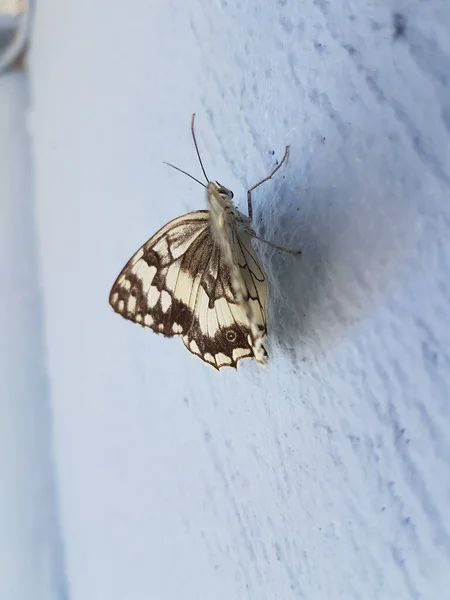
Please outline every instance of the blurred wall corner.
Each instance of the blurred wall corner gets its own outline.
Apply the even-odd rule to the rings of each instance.
[[[31,17],[32,0],[0,0],[0,75],[5,72],[16,70],[21,71],[26,71],[26,60],[28,45]]]
[[[23,2],[0,0],[0,281],[7,282],[0,295],[0,600],[61,600],[68,597],[65,570],[65,553],[59,518],[59,499],[54,467],[52,417],[50,406],[50,383],[46,369],[46,350],[44,310],[37,245],[34,185],[34,166],[31,136],[27,126],[27,116],[29,108],[29,73],[24,69],[30,18],[28,11],[20,12],[19,8],[28,8]]]

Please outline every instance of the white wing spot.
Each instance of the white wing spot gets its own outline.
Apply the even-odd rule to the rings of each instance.
[[[151,315],[147,314],[144,318],[144,323],[145,325],[150,327],[154,324],[154,320]]]
[[[189,305],[190,304],[191,296],[195,298],[196,291],[198,288],[200,281],[198,276],[196,273],[192,274],[187,271],[182,271],[180,268],[179,274],[174,291],[175,298],[183,302],[184,304]],[[169,286],[168,278],[166,278],[167,285]]]
[[[167,291],[163,290],[161,294],[161,304],[163,312],[167,312],[167,311],[170,307],[172,303],[172,299],[170,295]]]
[[[172,331],[176,334],[178,334],[182,333],[183,329],[182,326],[176,323],[173,323],[172,327]]]
[[[164,325],[161,323],[159,323],[158,325],[158,329],[161,333],[164,329]]]
[[[160,292],[156,286],[150,286],[149,291],[148,289],[147,302],[149,307],[152,308],[156,305],[160,296]]]
[[[137,277],[141,279],[142,283],[142,289],[144,294],[147,294],[151,288],[151,284],[158,269],[154,266],[150,266],[143,260],[138,262],[133,266],[132,271]]]
[[[206,353],[203,357],[205,361],[206,361],[212,364],[216,364],[215,363],[214,357],[209,353]]]
[[[116,291],[112,296],[112,303],[115,304],[117,303],[119,296],[119,295]]]
[[[153,249],[159,254],[162,259],[164,259],[168,257],[170,258],[170,253],[168,240],[164,235],[153,247]]]
[[[241,348],[236,348],[233,350],[232,357],[233,355],[233,360],[236,361],[240,358],[247,356],[251,353],[249,349]]]
[[[123,300],[119,300],[117,307],[119,312],[123,312],[124,308],[124,302]]]
[[[197,300],[196,313],[198,317],[200,329],[203,335],[208,335],[208,318],[210,310],[209,307],[209,298],[204,289],[200,287],[198,291]]]
[[[165,278],[166,287],[174,292],[176,287],[180,271],[181,259],[170,265]]]
[[[220,366],[232,364],[232,361],[230,357],[222,353],[219,353],[215,355],[215,359],[219,367]]]
[[[191,351],[197,354],[200,354],[200,351],[198,346],[195,340],[192,340],[190,343],[190,347]]]
[[[138,324],[141,324],[142,322],[142,314],[138,313],[138,315],[137,313],[135,319]]]
[[[132,296],[129,296],[127,305],[128,311],[128,312],[133,313],[135,312],[136,304],[136,298]]]

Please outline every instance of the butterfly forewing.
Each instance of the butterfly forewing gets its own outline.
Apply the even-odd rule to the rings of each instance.
[[[128,262],[114,283],[110,295],[110,303],[114,310],[127,319],[152,329],[156,332],[168,336],[178,335],[188,330],[192,321],[192,313],[189,309],[189,304],[183,301],[190,293],[191,283],[182,268],[187,249],[198,246],[200,238],[209,236],[209,217],[207,211],[194,211],[172,221],[160,230],[142,246]],[[176,288],[181,296],[181,300],[174,295]]]

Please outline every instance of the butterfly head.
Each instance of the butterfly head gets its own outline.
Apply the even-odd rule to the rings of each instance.
[[[231,200],[232,200],[234,196],[233,192],[222,185],[218,182],[216,180],[215,185],[216,183],[218,193],[224,198]]]
[[[207,187],[207,195],[209,208],[212,213],[217,215],[217,218],[223,211],[230,212],[234,212],[235,208],[232,200],[233,198],[233,192],[217,182],[209,181]]]

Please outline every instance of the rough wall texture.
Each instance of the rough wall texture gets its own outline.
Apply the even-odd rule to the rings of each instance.
[[[449,1],[234,2],[136,3],[132,6],[104,1],[41,1],[37,15],[32,57],[34,108],[31,117],[37,173],[37,206],[60,492],[70,590],[73,598],[256,599],[439,599],[450,584],[450,443],[448,438],[450,382],[450,87]],[[279,243],[304,249],[300,259],[259,248],[271,284],[269,366],[265,369],[248,362],[236,372],[217,373],[188,354],[178,341],[163,339],[119,319],[108,307],[108,291],[120,268],[136,248],[170,218],[205,205],[204,193],[195,183],[159,164],[166,159],[195,174],[199,172],[189,133],[190,114],[195,111],[203,157],[209,173],[232,190],[244,209],[246,188],[268,172],[289,142],[291,160],[277,178],[255,192],[255,221],[258,232]]]

